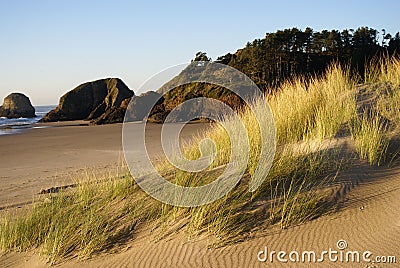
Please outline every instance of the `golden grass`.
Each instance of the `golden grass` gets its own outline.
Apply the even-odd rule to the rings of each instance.
[[[160,205],[152,204],[146,201],[152,199],[139,190],[132,178],[111,178],[106,181],[100,181],[93,177],[87,177],[78,183],[76,188],[59,192],[55,195],[50,193],[44,201],[34,203],[31,208],[24,212],[8,212],[0,222],[0,247],[3,251],[12,250],[23,251],[36,248],[49,257],[49,261],[53,262],[59,258],[73,254],[82,258],[105,250],[119,241],[123,237],[129,235],[135,225],[140,222],[156,218],[160,211]]]
[[[373,60],[371,64],[367,65],[364,79],[365,83],[391,83],[394,87],[398,88],[400,85],[400,58],[396,56],[389,57],[383,57]]]
[[[376,84],[373,86],[374,92],[378,97],[377,104],[377,109],[381,115],[387,118],[399,127],[400,123],[400,58],[395,56],[391,57],[385,57],[374,60],[371,64],[367,66],[365,73],[365,82],[367,83]]]
[[[377,109],[381,115],[391,121],[395,127],[400,127],[400,86],[396,87],[390,83],[388,84],[382,84],[377,86],[376,91],[377,96],[378,94],[377,105]]]
[[[356,149],[362,159],[366,159],[372,165],[379,165],[385,160],[386,154],[388,148],[389,142],[387,131],[387,127],[379,116],[380,115],[371,115],[364,113],[361,119],[357,119],[352,126],[352,137],[355,141]]]
[[[352,80],[348,70],[338,65],[334,65],[329,67],[324,77],[314,78],[307,82],[302,78],[286,82],[278,91],[278,93],[269,98],[269,103],[273,111],[278,134],[278,143],[284,143],[316,138],[321,140],[327,138],[332,138],[338,133],[344,123],[347,122],[354,116],[356,108],[355,103],[355,84]]]

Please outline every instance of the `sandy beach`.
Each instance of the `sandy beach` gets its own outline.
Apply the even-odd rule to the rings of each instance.
[[[117,169],[123,163],[122,140],[122,124],[117,124],[94,126],[87,126],[85,121],[50,123],[36,125],[43,128],[29,129],[17,134],[0,136],[0,208],[15,207],[30,203],[36,198],[41,190],[73,183],[88,172],[97,174],[101,176],[115,173]],[[149,154],[155,157],[161,152],[160,132],[162,125],[156,124],[148,124],[146,135],[152,141],[146,143]],[[190,124],[182,131],[182,138],[188,138],[209,125],[203,124]],[[133,138],[136,133],[132,133]]]

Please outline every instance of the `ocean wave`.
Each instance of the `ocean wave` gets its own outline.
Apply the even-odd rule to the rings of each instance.
[[[20,129],[25,128],[33,127],[34,124],[38,122],[41,118],[51,110],[55,108],[55,106],[37,106],[39,107],[35,107],[36,113],[36,117],[32,118],[15,118],[9,119],[5,117],[0,117],[0,130]],[[5,133],[0,133],[0,135],[3,134]]]

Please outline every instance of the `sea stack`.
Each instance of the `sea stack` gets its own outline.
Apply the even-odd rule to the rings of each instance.
[[[99,121],[110,123],[122,122],[125,110],[123,106],[135,93],[127,87],[123,81],[118,78],[107,78],[81,84],[61,97],[58,106],[39,121],[44,122],[48,122],[74,120],[91,120],[95,125],[99,118],[103,119]]]
[[[4,101],[2,106],[0,106],[0,117],[15,118],[20,118],[22,117],[27,118],[31,118],[36,117],[35,112],[35,110],[30,101],[28,97],[21,93],[11,93],[11,94],[4,98]]]

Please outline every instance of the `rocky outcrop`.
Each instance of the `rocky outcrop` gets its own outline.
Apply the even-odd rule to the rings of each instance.
[[[13,93],[4,98],[3,106],[0,106],[0,117],[15,118],[21,118],[19,117],[29,118],[36,117],[35,112],[35,110],[30,101],[28,97],[21,93]]]
[[[93,125],[108,124],[115,123],[119,123],[123,122],[128,105],[131,99],[132,98],[127,98],[122,101],[120,106],[118,107],[110,107],[112,108],[106,110],[103,114],[96,118],[91,120],[90,124]]]
[[[128,102],[123,100],[130,100],[131,97],[134,96],[134,92],[127,87],[122,80],[115,78],[108,78],[82,84],[67,93],[60,98],[59,105],[53,110],[49,112],[46,116],[41,119],[41,122],[47,122],[73,120],[90,120],[94,124],[104,122],[114,123],[123,121],[125,110]]]
[[[152,91],[147,91],[149,92],[144,93],[139,96],[133,97],[129,105],[126,116],[128,121],[142,121],[147,117],[151,117],[155,114],[157,114],[164,111],[164,107],[163,103],[165,98],[160,94],[156,92]],[[152,110],[149,112],[150,108]]]

